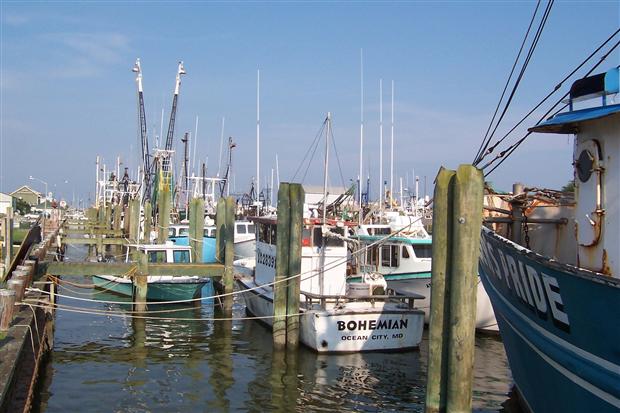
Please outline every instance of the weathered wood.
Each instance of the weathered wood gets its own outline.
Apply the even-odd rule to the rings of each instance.
[[[134,311],[143,312],[147,310],[148,277],[149,273],[149,269],[148,258],[146,254],[138,254],[138,262],[137,264],[138,268],[137,272],[133,276],[133,291]]]
[[[109,275],[120,276],[125,275],[137,264],[127,263],[83,262],[41,262],[39,265],[39,273],[46,273],[58,276],[78,276]],[[210,263],[206,264],[152,263],[148,265],[149,275],[192,276],[202,276],[217,279],[221,278],[225,267],[221,264]]]
[[[152,227],[151,223],[152,217],[152,207],[150,201],[146,200],[144,204],[144,212],[143,239],[143,243],[150,244],[151,242],[151,231]]]
[[[158,230],[158,243],[164,243],[168,238],[169,225],[170,221],[171,198],[171,194],[169,185],[163,185],[162,189],[158,193],[157,204],[158,202],[158,216],[157,220]]]
[[[445,411],[446,404],[448,331],[449,311],[449,296],[447,279],[450,273],[450,264],[452,231],[453,197],[455,171],[442,168],[436,176],[433,206],[433,234],[430,319],[429,328],[429,349],[425,409],[425,413],[435,413]]]
[[[216,208],[216,246],[215,257],[217,262],[222,263],[224,262],[225,254],[225,226],[226,204],[224,198],[220,198],[217,203]]]
[[[90,246],[99,244],[104,245],[125,245],[129,242],[122,238],[100,238],[102,239],[96,238],[64,238],[62,241],[63,244],[72,245],[90,245]]]
[[[195,198],[190,201],[189,216],[189,244],[192,248],[192,262],[199,263],[203,262],[203,256],[202,252],[203,248],[204,224],[204,200],[201,198]]]
[[[14,309],[14,305],[16,301],[16,295],[15,291],[7,289],[0,289],[0,331],[4,332],[8,330],[10,326],[13,319]]]
[[[234,252],[234,239],[235,217],[235,202],[233,197],[227,197],[225,200],[225,214],[226,218],[224,248],[225,246],[224,265],[224,270],[222,282],[224,287],[224,294],[226,294],[223,301],[225,317],[232,318],[232,309],[233,299],[232,295],[234,288],[234,276],[233,272]]]
[[[290,206],[289,183],[282,182],[279,187],[278,194],[277,234],[276,247],[276,268],[273,303],[274,308],[273,331],[273,344],[275,350],[280,350],[285,348],[286,344],[286,335],[287,289],[286,282],[281,281],[288,277],[289,270],[288,266],[289,262],[290,228]]]
[[[80,229],[64,228],[62,236],[66,238],[70,235],[100,235],[121,237],[123,234],[123,230],[108,229],[97,227],[97,228],[84,229],[84,230]]]
[[[23,299],[24,294],[25,290],[25,281],[22,279],[9,279],[6,284],[7,284],[8,289],[14,291],[15,293],[15,301],[20,303]]]
[[[301,271],[302,228],[303,220],[304,191],[302,185],[291,183],[289,187],[290,211],[290,236],[288,249],[289,254],[288,261],[288,276],[299,275]],[[300,277],[298,276],[288,281],[287,286],[287,308],[286,331],[286,340],[288,349],[294,349],[298,347],[299,343],[299,323],[300,295]]]
[[[451,305],[450,316],[450,334],[448,342],[448,374],[446,407],[448,412],[472,412],[472,392],[475,337],[475,329],[479,250],[480,246],[480,234],[482,222],[484,177],[482,171],[471,165],[460,165],[455,176],[452,250],[451,273],[449,291]]]
[[[129,200],[129,212],[130,216],[129,233],[129,239],[131,243],[138,243],[140,234],[140,202],[138,198]]]

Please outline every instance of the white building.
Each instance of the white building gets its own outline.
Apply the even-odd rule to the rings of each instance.
[[[12,196],[8,194],[2,193],[0,191],[0,214],[6,214],[7,210],[9,207],[13,208],[13,212],[15,212],[16,204],[16,199]]]

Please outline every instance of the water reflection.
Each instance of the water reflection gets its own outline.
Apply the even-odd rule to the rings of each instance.
[[[272,353],[272,335],[267,328],[252,320],[211,321],[224,313],[211,302],[182,307],[157,305],[149,308],[166,312],[153,314],[163,319],[130,318],[131,304],[111,304],[104,301],[122,301],[122,297],[106,292],[85,289],[79,291],[94,301],[80,304],[65,298],[60,300],[61,304],[87,307],[92,309],[125,312],[126,317],[58,312],[53,350],[40,385],[41,394],[33,411],[46,412],[87,411],[92,412],[240,411],[423,411],[428,341],[425,334],[420,350],[404,353],[363,353],[343,355],[319,355],[302,346],[297,352]],[[474,408],[483,412],[503,410],[514,413],[507,400],[511,381],[501,341],[494,337],[477,337],[474,391]],[[234,300],[233,316],[240,319],[245,315],[242,301]],[[207,296],[213,292],[207,289],[202,295]]]

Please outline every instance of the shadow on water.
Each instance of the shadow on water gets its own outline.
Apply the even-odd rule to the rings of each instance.
[[[34,407],[34,412],[56,412],[79,411],[99,412],[248,411],[252,412],[275,411],[423,411],[428,343],[426,334],[419,350],[402,353],[363,353],[340,355],[319,355],[302,346],[297,352],[273,353],[271,332],[261,324],[253,320],[212,321],[223,315],[210,299],[192,306],[151,305],[149,309],[164,312],[149,315],[160,319],[129,318],[130,305],[106,302],[129,300],[101,290],[82,289],[64,290],[60,293],[92,299],[86,303],[60,297],[60,304],[124,313],[123,317],[57,311],[54,348],[46,363]],[[478,336],[476,343],[474,398],[475,412],[518,411],[508,407],[515,399],[508,396],[511,380],[501,340],[492,336]],[[239,296],[233,307],[234,318],[246,316]],[[202,294],[207,297],[214,292],[208,284]],[[89,283],[89,278],[85,277],[78,282]]]

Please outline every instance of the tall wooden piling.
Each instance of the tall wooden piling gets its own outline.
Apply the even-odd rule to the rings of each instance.
[[[450,271],[450,263],[449,259],[451,255],[452,221],[453,210],[451,201],[453,197],[453,179],[456,171],[446,169],[442,167],[437,176],[435,184],[433,208],[433,237],[431,291],[431,304],[429,330],[429,349],[425,413],[433,413],[444,411],[446,406],[447,352],[449,311],[447,275]]]
[[[480,235],[482,222],[484,177],[482,171],[470,165],[460,165],[455,175],[453,227],[452,264],[452,274],[449,290],[451,303],[450,320],[450,336],[448,353],[447,409],[451,412],[472,412],[472,391],[475,337],[476,306],[478,274],[478,262],[480,247]]]
[[[287,284],[287,308],[286,331],[286,338],[287,348],[294,349],[298,347],[299,341],[299,319],[300,297],[301,250],[302,246],[303,207],[305,196],[302,185],[291,183],[289,187],[290,215],[288,257],[288,266],[287,277],[295,275],[297,276],[289,280]]]
[[[133,291],[134,311],[139,312],[143,312],[147,310],[147,303],[148,284],[147,280],[148,272],[148,258],[146,254],[137,254],[137,270],[133,277]]]
[[[0,331],[4,332],[8,330],[13,319],[14,310],[14,306],[16,299],[15,295],[15,291],[6,289],[0,289]]]
[[[151,244],[151,231],[152,207],[150,201],[146,200],[144,204],[144,212],[143,239],[143,243]]]
[[[235,203],[232,197],[218,199],[216,214],[216,260],[224,265],[224,270],[221,282],[225,296],[222,301],[223,311],[226,317],[232,317],[232,294],[234,287],[233,260],[234,262],[234,232],[235,210]]]
[[[112,226],[113,230],[118,231],[120,231],[121,227],[122,215],[122,205],[118,204],[114,206],[113,213],[113,221]],[[122,246],[118,245],[114,245],[116,246],[113,246],[113,254],[116,255],[120,255],[122,252]]]
[[[158,217],[157,221],[158,229],[158,243],[164,243],[168,238],[169,225],[170,221],[171,199],[171,191],[169,185],[163,185],[162,189],[159,191],[157,200],[158,206]]]
[[[274,308],[273,331],[273,339],[274,349],[278,350],[286,348],[286,332],[287,292],[287,284],[281,280],[286,278],[288,273],[290,235],[290,204],[289,183],[281,182],[278,192],[277,226],[276,259],[276,268],[273,303]]]
[[[130,242],[135,243],[139,243],[140,218],[140,202],[138,198],[129,200],[129,212],[130,216],[129,231],[129,238]]]
[[[203,263],[203,251],[204,223],[204,200],[201,198],[194,198],[190,201],[189,212],[189,244],[192,248],[192,262],[199,263]]]

